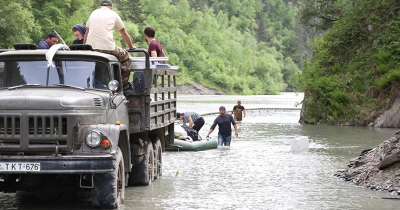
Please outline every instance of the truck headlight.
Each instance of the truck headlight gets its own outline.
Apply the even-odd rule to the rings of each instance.
[[[95,147],[99,146],[101,142],[103,134],[98,130],[91,130],[86,134],[85,141],[87,145],[94,148]]]

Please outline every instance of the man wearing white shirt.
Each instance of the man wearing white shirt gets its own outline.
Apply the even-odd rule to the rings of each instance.
[[[118,30],[129,47],[129,49],[135,49],[137,48],[133,45],[130,37],[126,30],[121,18],[116,12],[112,11],[112,4],[111,0],[102,0],[100,6],[100,8],[93,11],[87,21],[86,26],[86,32],[84,40],[84,43],[92,46],[93,50],[113,55],[116,57],[121,64],[121,68],[122,82],[125,90],[130,88],[128,80],[129,80],[131,62],[132,58],[128,52],[115,44],[113,37],[114,29]]]

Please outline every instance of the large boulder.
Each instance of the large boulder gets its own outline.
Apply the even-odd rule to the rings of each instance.
[[[350,181],[358,185],[376,190],[392,192],[396,194],[400,194],[400,131],[397,131],[393,137],[383,142],[373,149],[364,151],[357,157],[351,160],[349,164],[345,170],[339,171],[334,175],[344,180]]]
[[[400,128],[400,115],[398,114],[400,111],[400,98],[397,98],[392,105],[390,109],[384,112],[380,117],[375,120],[376,122],[374,126],[376,127],[385,128]]]

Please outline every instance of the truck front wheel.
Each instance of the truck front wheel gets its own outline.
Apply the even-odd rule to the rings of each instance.
[[[99,208],[118,208],[122,204],[124,200],[125,186],[125,178],[124,163],[122,153],[118,146],[113,162],[113,166],[114,168],[113,172],[101,174],[95,174],[93,178],[94,186],[92,189],[92,206]]]

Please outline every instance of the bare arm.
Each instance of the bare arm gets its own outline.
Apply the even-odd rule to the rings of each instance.
[[[150,57],[158,57],[157,52],[158,51],[151,51],[150,53]]]
[[[245,109],[243,109],[244,117],[246,116],[246,112]]]
[[[129,35],[125,29],[126,28],[123,28],[120,30],[119,31],[123,38],[126,43],[128,44],[130,50],[131,49],[136,49],[136,48],[132,43],[131,39]]]
[[[86,28],[86,32],[84,38],[83,44],[86,44],[88,33],[89,35],[89,28]]]
[[[238,137],[238,129],[237,124],[234,125],[235,133],[236,137]]]
[[[188,119],[189,123],[189,127],[192,128],[194,123],[193,122],[192,118],[190,116]]]

